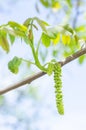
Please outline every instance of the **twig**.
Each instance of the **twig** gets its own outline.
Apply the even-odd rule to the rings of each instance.
[[[46,74],[47,73],[41,72],[40,72],[36,74],[27,78],[28,79],[24,79],[24,80],[17,83],[13,85],[8,87],[1,90],[0,91],[0,95],[4,94],[10,91],[22,86],[26,84],[30,83],[36,79],[41,77],[42,76]],[[63,66],[70,62],[83,55],[86,54],[86,48],[84,48],[78,51],[72,55],[68,57],[63,61],[58,62],[62,65],[60,66]]]
[[[85,54],[86,54],[86,47],[80,50],[68,57],[63,61],[59,62],[61,63],[61,66],[63,66],[68,63],[72,61]]]
[[[0,95],[4,94],[10,91],[20,87],[26,84],[29,84],[36,79],[44,75],[45,74],[47,73],[45,73],[41,71],[41,72],[38,73],[33,75],[34,76],[29,76],[29,77],[15,84],[1,90],[0,91]]]

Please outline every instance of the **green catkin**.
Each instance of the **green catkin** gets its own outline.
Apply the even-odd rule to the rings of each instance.
[[[61,65],[59,63],[55,63],[54,66],[54,78],[55,86],[54,84],[55,89],[56,99],[56,106],[58,110],[58,113],[62,115],[64,114],[64,109],[63,100],[62,89],[61,91],[62,87],[61,74],[62,73],[61,70]]]

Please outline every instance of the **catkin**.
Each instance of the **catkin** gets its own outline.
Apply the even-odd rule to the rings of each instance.
[[[62,89],[61,91],[62,87],[61,73],[62,73],[61,69],[61,65],[59,63],[55,63],[54,66],[54,78],[55,86],[54,84],[55,89],[56,99],[56,106],[58,110],[58,113],[62,115],[64,114],[64,109],[63,100]]]

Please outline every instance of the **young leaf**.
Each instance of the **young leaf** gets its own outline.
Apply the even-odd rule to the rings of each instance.
[[[62,35],[62,41],[64,45],[69,44],[71,40],[70,35]]]
[[[19,36],[20,37],[25,37],[26,33],[26,31],[25,33],[22,29],[21,31],[20,29],[15,27],[15,28],[8,29],[10,28],[6,27],[2,29],[4,30],[4,31],[10,35],[11,35],[15,37]]]
[[[53,49],[52,54],[54,57],[57,57],[58,51],[57,49]]]
[[[77,44],[79,39],[77,35],[74,35],[74,38],[76,42]]]
[[[23,24],[25,26],[28,28],[29,25],[32,19],[33,18],[29,18],[25,20]]]
[[[47,32],[46,27],[47,25],[48,27],[48,24],[42,20],[38,19],[40,18],[35,17],[34,18],[40,26],[44,32]],[[45,25],[45,23],[46,23],[46,24]]]
[[[49,24],[43,20],[40,21],[46,26],[49,26]]]
[[[16,35],[17,36],[21,37],[25,37],[25,32],[24,32],[20,30],[14,30],[14,31]]]
[[[5,31],[4,30],[0,30],[0,45],[3,49],[4,50],[7,52],[9,52],[9,44],[7,39],[7,35]]]
[[[31,42],[33,42],[34,39],[33,32],[30,28],[29,32],[28,37]]]
[[[40,0],[40,1],[44,6],[48,8],[50,5],[48,1],[49,0]]]
[[[59,2],[53,2],[52,7],[53,11],[55,11],[56,12],[59,8],[60,10],[61,6]]]
[[[55,46],[60,40],[60,33],[58,33],[56,38],[51,41],[54,43]]]
[[[72,7],[72,3],[71,0],[66,0],[66,1],[70,7]]]
[[[16,34],[15,31],[16,30],[10,29],[8,27],[4,27],[3,30],[10,35],[14,36],[15,37],[18,35]]]
[[[79,57],[79,63],[82,64],[86,57],[85,55],[83,55]]]
[[[1,36],[3,37],[0,37],[0,45],[8,54],[9,50],[9,44],[6,37],[5,36]]]
[[[86,26],[82,25],[74,29],[78,32],[80,32],[83,31],[81,32],[85,31],[85,27]]]
[[[25,26],[13,21],[9,21],[8,24],[9,25],[14,29],[16,29],[26,32],[27,30],[27,28]]]
[[[19,67],[22,61],[22,59],[15,56],[8,64],[8,67],[12,73],[17,74],[19,70]]]
[[[29,38],[28,38],[26,35],[23,39],[26,44],[29,44],[31,42]]]
[[[9,36],[11,44],[13,44],[15,40],[15,36],[14,36],[10,34],[9,35]]]
[[[42,38],[42,43],[47,47],[51,46],[50,45],[50,40],[49,36],[44,33],[42,33],[41,40]]]
[[[75,32],[69,25],[70,24],[67,24],[63,26],[64,29],[72,34],[76,33]]]
[[[4,101],[5,97],[2,95],[0,95],[0,105],[1,107],[4,103]]]
[[[58,32],[59,32],[57,27],[53,27],[55,28],[51,28],[47,29],[47,34],[50,38],[55,39],[57,36]]]

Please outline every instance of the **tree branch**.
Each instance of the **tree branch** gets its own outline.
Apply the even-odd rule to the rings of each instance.
[[[13,85],[8,87],[1,90],[0,91],[0,95],[4,94],[10,91],[20,87],[26,84],[30,83],[36,79],[41,77],[42,76],[46,74],[47,73],[45,73],[41,71],[41,72],[38,73],[32,76],[30,76],[22,81],[19,82]],[[68,57],[63,61],[58,62],[62,65],[60,66],[63,66],[70,62],[83,55],[86,54],[86,47],[78,51],[72,55]]]

